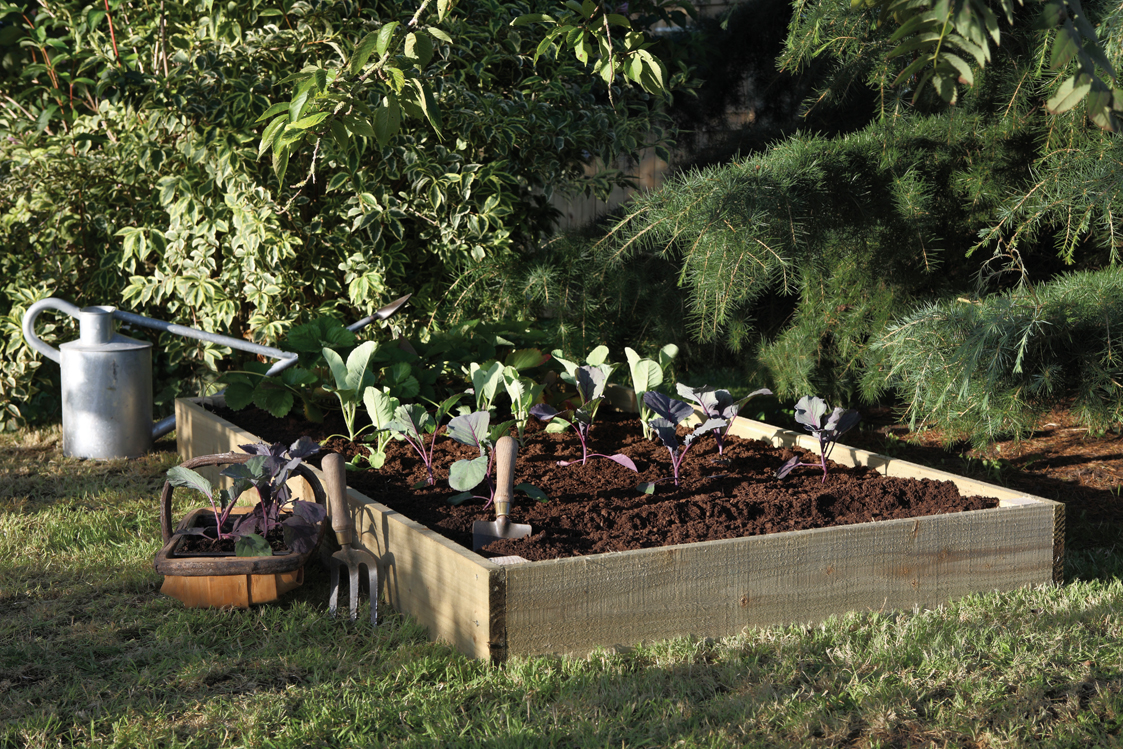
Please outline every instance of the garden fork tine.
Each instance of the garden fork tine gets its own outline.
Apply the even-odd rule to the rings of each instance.
[[[337,611],[340,588],[340,569],[345,565],[349,570],[350,619],[354,622],[358,617],[359,585],[359,569],[363,564],[367,567],[369,578],[369,590],[372,627],[377,625],[378,573],[378,560],[369,552],[351,547],[353,532],[350,514],[346,499],[345,466],[341,455],[330,453],[324,456],[321,466],[324,476],[331,509],[332,528],[342,548],[331,556],[329,562],[331,570],[331,591],[329,601],[329,612],[334,617]]]

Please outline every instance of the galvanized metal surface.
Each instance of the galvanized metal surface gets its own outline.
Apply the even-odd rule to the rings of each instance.
[[[72,457],[102,459],[139,456],[147,452],[155,439],[173,430],[176,424],[174,414],[152,425],[152,387],[151,344],[115,333],[114,320],[227,347],[279,360],[264,375],[273,376],[298,363],[298,354],[232,337],[211,333],[146,317],[107,306],[80,307],[57,298],[48,298],[32,304],[24,315],[22,326],[25,339],[34,350],[61,365],[64,454]],[[35,332],[37,317],[49,308],[79,319],[79,340],[62,344],[56,349],[42,341]],[[354,332],[375,321],[388,318],[404,305],[411,295],[407,294],[347,328]]]

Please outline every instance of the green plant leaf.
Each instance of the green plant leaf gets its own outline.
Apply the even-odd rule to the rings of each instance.
[[[282,418],[290,412],[294,403],[294,395],[286,390],[274,387],[270,388],[259,387],[255,390],[253,399],[254,405],[267,411],[276,418]]]
[[[544,503],[549,501],[549,497],[542,490],[535,486],[527,483],[521,483],[513,487],[517,490],[521,491],[533,499]]]
[[[386,54],[395,30],[400,23],[393,21],[382,26],[378,33],[376,49],[380,57]]]
[[[488,470],[489,459],[485,454],[475,458],[456,461],[450,468],[449,477],[449,486],[458,491],[468,491],[479,485],[484,479]]]
[[[209,498],[213,497],[213,487],[210,481],[195,471],[181,466],[176,466],[168,470],[167,475],[168,482],[175,486],[191,488],[202,493]]]
[[[247,534],[238,538],[235,544],[235,554],[239,557],[250,557],[273,556],[272,550],[266,539],[259,535],[255,534]]]
[[[469,491],[465,491],[448,497],[447,502],[451,505],[458,506],[467,500],[473,498],[474,495]]]
[[[372,55],[377,49],[379,40],[380,32],[371,32],[366,35],[355,48],[354,52],[351,59],[350,70],[352,76],[357,76],[366,65]]]
[[[401,110],[397,97],[388,94],[383,100],[379,107],[375,110],[374,125],[373,129],[380,146],[385,147],[393,136],[398,132],[400,126]]]

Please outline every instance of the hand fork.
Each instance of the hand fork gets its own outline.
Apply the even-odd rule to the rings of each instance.
[[[332,617],[336,616],[340,587],[340,570],[344,565],[349,569],[350,617],[354,622],[358,618],[359,576],[360,566],[366,565],[368,571],[371,618],[372,627],[377,625],[378,575],[378,560],[366,550],[355,549],[351,546],[353,533],[351,517],[346,497],[345,470],[343,457],[335,453],[329,453],[323,458],[321,466],[325,478],[331,511],[332,528],[342,549],[331,556],[329,560],[331,575],[331,591],[329,601],[329,612]]]

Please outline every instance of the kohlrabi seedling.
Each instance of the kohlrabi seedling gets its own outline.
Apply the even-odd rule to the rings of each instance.
[[[653,390],[664,382],[664,366],[669,365],[678,352],[678,348],[673,344],[668,344],[659,351],[658,361],[646,358],[641,358],[637,352],[627,346],[624,350],[627,360],[632,381],[632,385],[639,407],[641,425],[645,439],[651,439],[654,435],[648,423],[653,418],[654,414],[643,400],[644,393]]]
[[[644,401],[658,416],[649,422],[652,429],[670,453],[675,486],[679,485],[681,467],[685,456],[700,436],[710,431],[723,428],[727,423],[724,419],[716,418],[709,419],[697,426],[679,444],[676,432],[677,425],[694,414],[694,409],[688,404],[655,391],[649,391],[644,396]],[[654,492],[654,481],[638,485],[641,492],[650,493]]]
[[[723,419],[727,426],[714,432],[720,456],[723,452],[724,438],[744,403],[757,395],[771,395],[772,391],[766,388],[759,389],[738,400],[734,400],[728,390],[710,388],[704,385],[699,388],[693,388],[679,383],[677,387],[678,394],[697,403],[706,420],[715,419]]]
[[[434,414],[430,415],[423,406],[416,404],[401,405],[395,410],[394,417],[385,428],[397,439],[405,440],[424,461],[427,471],[427,479],[417,483],[415,488],[436,483],[433,471],[433,452],[435,445],[435,433],[442,420],[461,397],[461,394],[456,394],[441,403]],[[427,445],[425,435],[431,435]]]
[[[526,424],[530,416],[530,410],[532,406],[538,399],[545,388],[545,384],[538,384],[527,378],[521,378],[513,367],[508,367],[504,369],[503,382],[507,393],[511,400],[511,413],[515,420],[520,442],[523,438]]]
[[[827,477],[827,461],[839,437],[857,424],[861,418],[857,411],[835,407],[828,417],[829,406],[819,397],[804,396],[795,406],[795,419],[807,429],[818,440],[820,447],[820,463],[801,463],[798,455],[787,462],[775,473],[778,478],[783,478],[796,468],[806,466],[821,466],[823,473],[823,483]]]
[[[378,347],[378,342],[367,341],[352,350],[346,361],[334,350],[326,347],[322,349],[322,354],[330,369],[334,380],[334,387],[326,385],[324,389],[335,394],[340,403],[347,431],[347,438],[353,442],[364,429],[356,431],[355,420],[359,406],[362,402],[365,390],[375,384],[376,376],[370,366],[371,360]]]
[[[511,421],[490,428],[490,414],[485,410],[457,416],[450,420],[447,430],[448,436],[459,443],[477,448],[481,454],[477,458],[463,459],[454,462],[449,471],[449,485],[460,493],[449,498],[449,504],[457,505],[471,498],[487,499],[486,507],[490,505],[494,497],[494,444],[511,427]],[[515,488],[540,501],[546,501],[546,496],[540,489],[528,484],[519,484]],[[486,481],[488,496],[474,494],[473,490]]]
[[[595,348],[588,354],[585,365],[578,365],[561,357],[561,351],[554,351],[553,355],[566,371],[560,376],[563,381],[576,386],[583,408],[590,413],[590,418],[594,419],[608,381],[617,365],[607,363],[608,348],[602,345]]]
[[[602,457],[613,461],[633,471],[638,472],[634,462],[626,456],[620,453],[609,455],[588,452],[588,433],[592,423],[592,414],[584,406],[573,410],[559,411],[547,404],[537,404],[530,409],[530,414],[545,422],[556,421],[574,429],[582,446],[582,459],[578,461],[558,461],[558,466],[565,466],[578,462],[584,465],[589,457]],[[599,403],[600,399],[596,399],[594,403]]]
[[[376,386],[365,388],[363,395],[363,401],[369,418],[376,431],[376,436],[367,440],[376,442],[370,456],[365,459],[371,468],[379,469],[384,465],[386,457],[386,447],[392,437],[389,427],[390,423],[394,420],[396,411],[400,405],[399,399]],[[349,466],[357,469],[362,467],[358,454]]]
[[[295,553],[302,554],[312,550],[317,536],[317,524],[326,517],[326,508],[314,502],[292,501],[291,492],[286,482],[303,459],[319,451],[319,446],[308,437],[302,437],[287,448],[283,443],[242,445],[241,450],[254,455],[245,462],[229,466],[220,473],[235,480],[233,487],[215,492],[210,482],[196,471],[179,466],[169,469],[167,477],[171,485],[193,488],[203,493],[210,502],[215,521],[215,528],[195,528],[179,532],[191,535],[209,536],[213,532],[218,539],[234,538],[236,556],[272,556],[272,550],[266,536],[278,523],[283,527],[286,546]],[[250,488],[256,490],[259,500],[251,512],[243,516],[228,530],[223,529],[239,496]],[[279,514],[288,506],[292,514],[282,522]]]

